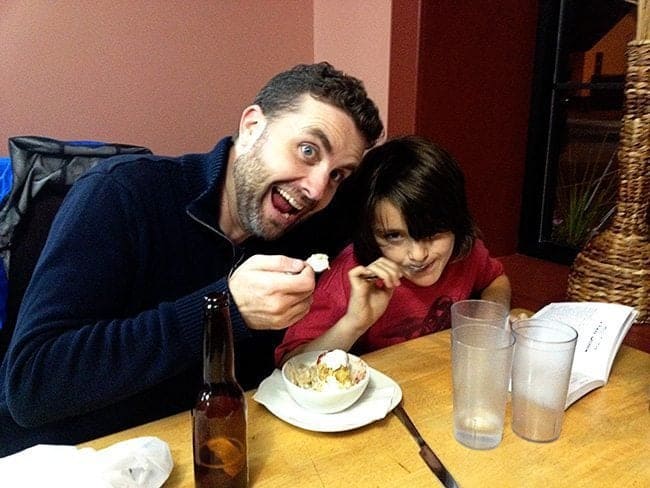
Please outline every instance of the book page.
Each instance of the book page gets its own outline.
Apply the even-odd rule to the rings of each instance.
[[[573,364],[573,372],[606,382],[615,356],[619,348],[625,334],[632,324],[636,315],[633,308],[617,304],[589,302],[562,302],[548,305],[534,315],[534,317],[555,319],[571,326],[578,332],[578,337]]]
[[[606,381],[595,379],[592,377],[584,375],[577,371],[572,371],[568,388],[567,398],[565,406],[565,410],[573,403],[587,393],[595,389],[604,385]]]

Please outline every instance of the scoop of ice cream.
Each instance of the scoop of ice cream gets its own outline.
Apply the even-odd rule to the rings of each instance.
[[[311,255],[306,261],[309,266],[315,271],[313,272],[319,273],[324,271],[329,268],[329,259],[327,255],[322,253],[317,253]]]
[[[324,353],[319,357],[318,362],[323,365],[332,370],[335,370],[344,367],[348,366],[349,360],[348,355],[344,350],[337,349]]]
[[[353,384],[348,354],[342,350],[333,350],[322,353],[318,358],[316,366],[318,377],[327,385],[347,388]]]

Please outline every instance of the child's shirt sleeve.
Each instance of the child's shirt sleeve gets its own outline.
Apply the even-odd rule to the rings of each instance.
[[[491,257],[489,252],[482,240],[476,239],[475,244],[471,252],[471,258],[472,266],[476,270],[475,275],[474,292],[479,293],[489,286],[495,279],[505,273],[503,265],[498,259]]]

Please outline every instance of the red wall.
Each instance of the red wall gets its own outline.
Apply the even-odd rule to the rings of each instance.
[[[416,129],[415,122],[418,101],[417,92],[417,86],[419,66],[420,36],[421,25],[420,14],[422,8],[420,0],[392,0],[392,16],[390,58],[389,96],[389,109],[387,133],[391,136],[414,133]]]
[[[208,151],[223,136],[235,130],[242,110],[271,75],[297,63],[313,61],[313,3],[300,0],[168,1],[97,0],[93,2],[0,2],[0,155],[7,155],[6,138],[17,135],[42,135],[63,139],[95,139],[144,145],[161,154]]]
[[[95,139],[144,145],[161,154],[207,151],[224,135],[232,133],[236,128],[242,109],[251,102],[258,89],[274,74],[298,63],[324,59],[330,60],[339,68],[362,79],[384,115],[386,111],[390,28],[390,0],[371,0],[351,9],[345,0],[246,0],[230,1],[176,0],[137,2],[130,0],[97,0],[93,2],[0,2],[0,155],[7,155],[6,140],[15,135],[43,135],[61,139]]]
[[[360,1],[340,0],[313,0],[314,10],[314,57],[316,61],[327,60],[340,69],[362,80],[369,95],[377,105],[385,125],[388,106],[388,84],[390,64],[391,22],[391,0],[366,0]]]
[[[0,155],[6,154],[6,138],[16,135],[43,135],[63,139],[98,139],[149,146],[155,153],[172,154],[209,150],[221,136],[234,131],[241,112],[264,82],[275,73],[298,62],[312,62],[315,55],[335,58],[342,68],[364,79],[372,96],[382,105],[388,99],[388,135],[416,132],[430,137],[450,149],[466,171],[471,208],[494,255],[515,252],[519,219],[536,17],[535,2],[441,2],[414,0],[374,0],[373,20],[365,30],[358,31],[362,7],[351,18],[349,8],[341,21],[314,25],[314,3],[302,0],[147,2],[124,0],[96,0],[91,7],[73,2],[1,2],[0,10]],[[334,19],[343,2],[317,1],[319,18]],[[390,44],[386,44],[380,12],[387,16],[390,4]],[[333,54],[336,36],[346,42],[345,53]],[[350,30],[365,40],[354,44]],[[375,59],[373,63],[360,63],[358,59]]]
[[[516,252],[524,170],[537,14],[536,2],[505,0],[496,2],[439,2],[421,2],[420,8],[405,14],[414,5],[406,0],[393,0],[393,54],[396,45],[412,43],[414,38],[419,39],[417,57],[411,55],[406,67],[403,60],[391,59],[391,87],[389,117],[391,133],[402,132],[412,119],[416,133],[427,136],[450,150],[465,170],[470,208],[493,255],[511,254]],[[409,112],[414,90],[416,94],[415,113]],[[401,78],[406,82],[397,92],[392,90]],[[416,63],[417,79],[412,81],[412,63]]]

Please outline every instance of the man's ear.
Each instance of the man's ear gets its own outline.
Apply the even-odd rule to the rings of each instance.
[[[260,106],[258,105],[251,105],[244,110],[241,117],[239,125],[239,133],[237,141],[238,144],[242,150],[246,150],[250,149],[264,131],[267,121]]]

